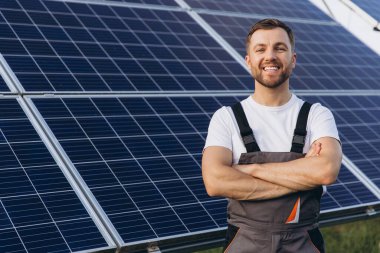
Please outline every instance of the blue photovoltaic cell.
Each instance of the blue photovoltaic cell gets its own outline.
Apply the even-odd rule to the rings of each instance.
[[[0,5],[2,19],[0,25],[5,32],[0,33],[0,50],[25,89],[29,91],[173,91],[196,90],[246,90],[251,80],[249,74],[202,28],[185,11],[175,11],[157,10],[53,1],[32,0]]]
[[[336,24],[317,24],[298,22],[287,22],[295,32],[297,60],[296,67],[290,82],[291,88],[296,89],[336,89],[340,90],[355,89],[380,89],[380,56],[371,50],[342,27]],[[246,53],[245,39],[251,26],[259,20],[240,17],[225,16],[202,14],[202,17],[234,48],[244,57]]]
[[[1,76],[0,74],[0,92],[8,92],[10,91],[7,85],[4,80]]]
[[[73,252],[85,250],[93,250],[108,247],[108,245],[65,177],[15,99],[0,99],[0,155],[1,159],[0,172],[0,252]]]
[[[125,242],[129,244],[139,240],[156,239],[168,236],[182,236],[192,232],[222,228],[226,225],[226,201],[221,198],[210,198],[206,193],[201,175],[200,164],[202,150],[207,132],[208,124],[213,113],[223,105],[231,105],[245,97],[135,97],[111,98],[33,98],[34,103],[83,178]],[[343,166],[337,182],[328,188],[328,192],[322,200],[322,210],[327,212],[331,209],[354,206],[379,201],[366,187]],[[57,108],[57,114],[52,113],[53,108]],[[65,121],[70,123],[60,124]]]
[[[274,17],[283,17],[287,18],[292,17],[297,18],[328,21],[332,19],[322,12],[315,6],[311,2],[302,0],[270,0],[265,2],[253,0],[238,0],[234,1],[224,0],[185,0],[192,8],[201,9],[207,9],[212,10],[233,12],[242,13],[252,14],[267,15]]]
[[[334,115],[338,128],[340,132],[340,136],[344,153],[361,171],[379,187],[380,185],[380,122],[380,100],[379,96],[356,96],[332,97],[322,97],[320,101],[331,109]],[[312,96],[307,98],[311,100]]]
[[[380,2],[376,0],[352,0],[352,2],[356,4],[359,7],[366,12],[371,16],[378,21],[380,21]]]

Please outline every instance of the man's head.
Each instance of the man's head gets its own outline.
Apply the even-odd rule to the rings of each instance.
[[[296,55],[294,51],[294,36],[292,30],[287,25],[280,21],[275,19],[265,19],[256,23],[251,29],[247,37],[247,51],[246,62],[251,71],[251,73],[255,80],[255,85],[261,85],[267,88],[275,89],[285,84],[283,87],[289,86],[289,78],[295,65],[296,59]]]
[[[289,38],[290,43],[292,52],[296,51],[295,50],[295,38],[292,29],[287,25],[281,21],[277,19],[262,19],[253,25],[250,30],[247,36],[246,41],[246,49],[248,54],[248,51],[252,35],[258,30],[262,29],[265,30],[271,30],[277,28],[281,28],[285,30]]]

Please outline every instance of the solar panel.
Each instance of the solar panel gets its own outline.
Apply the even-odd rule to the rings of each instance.
[[[3,19],[0,24],[9,32],[0,35],[0,50],[22,84],[26,91],[173,91],[196,90],[246,90],[251,81],[245,70],[204,30],[185,12],[134,8],[53,1],[31,0],[33,1],[5,2],[0,6]]]
[[[238,0],[234,1],[222,0],[185,0],[192,8],[199,9],[204,9],[218,11],[223,11],[240,13],[255,14],[265,16],[289,18],[292,17],[311,20],[331,20],[331,18],[326,15],[308,1],[300,0],[293,1],[291,0],[287,0],[283,1],[279,0],[271,0],[263,2],[259,2],[254,0]]]
[[[11,99],[0,99],[0,155],[1,159],[0,176],[0,252],[75,252],[108,250],[112,248],[108,244],[83,205],[70,184],[36,132],[15,98]]]
[[[200,167],[201,152],[207,132],[208,123],[213,112],[224,104],[231,105],[243,97],[139,97],[47,98],[32,98],[33,102],[80,174],[89,187],[127,245],[148,240],[161,240],[185,236],[210,230],[220,230],[226,226],[226,199],[208,197],[203,184]],[[328,187],[328,192],[324,197],[322,203],[322,212],[329,212],[372,203],[380,203],[378,198],[343,165],[337,184]]]
[[[295,34],[296,40],[297,64],[291,82],[292,89],[333,89],[344,90],[367,89],[379,89],[380,85],[380,57],[342,27],[336,24],[326,23],[309,23],[301,21],[297,22],[287,22],[293,29]],[[245,17],[202,14],[201,16],[234,48],[243,56],[246,54],[245,47],[245,39],[251,26],[259,20]]]
[[[362,9],[375,19],[378,21],[380,20],[380,5],[378,1],[374,0],[352,0],[352,2]]]

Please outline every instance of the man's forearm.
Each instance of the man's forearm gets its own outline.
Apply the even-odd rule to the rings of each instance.
[[[332,169],[327,168],[327,163],[318,157],[309,157],[307,158],[303,158],[287,162],[279,163],[266,163],[262,164],[240,165],[234,167],[239,170],[250,175],[254,178],[262,179],[271,183],[300,191],[314,188],[321,185],[327,185],[333,183],[337,176],[331,172]]]
[[[213,146],[204,150],[202,161],[202,174],[207,193],[211,196],[221,196],[239,200],[252,200],[269,199],[279,197],[294,192],[292,188],[285,187],[277,184],[271,183],[261,179],[255,178],[232,167],[232,153],[230,150],[223,147]]]
[[[251,176],[241,172],[231,167],[227,166],[219,166],[216,174],[204,176],[204,180],[207,192],[211,196],[221,196],[230,198],[238,200],[256,200],[269,199],[279,197],[290,193],[295,192],[295,190],[279,185],[268,182]]]
[[[257,178],[279,185],[289,188],[301,191],[311,189],[321,185],[327,185],[331,184],[335,181],[338,174],[341,163],[342,156],[340,143],[332,138],[326,137],[319,139],[319,143],[314,143],[305,157],[287,162],[244,165],[239,165],[233,166],[238,170]]]

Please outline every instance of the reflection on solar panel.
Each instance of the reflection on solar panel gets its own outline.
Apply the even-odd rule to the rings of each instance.
[[[380,21],[380,5],[379,1],[375,0],[350,0],[354,3],[359,7],[369,14],[371,16],[378,21]]]
[[[0,74],[0,92],[5,92],[9,91],[9,89],[3,78],[2,78]]]
[[[0,50],[24,87],[28,91],[144,91],[197,90],[243,90],[250,82],[245,70],[204,30],[186,12],[132,8],[114,6],[96,5],[33,0],[32,4],[23,0],[20,5],[15,2],[11,5],[0,5],[0,9],[5,21],[1,24],[8,33],[1,35]]]
[[[252,15],[256,14],[266,16],[274,16],[279,18],[282,17],[286,18],[293,17],[304,19],[313,20],[332,20],[308,1],[300,0],[271,0],[263,2],[252,0],[237,0],[233,1],[225,0],[185,0],[192,8],[213,10],[222,11],[234,12],[241,13],[246,13]]]
[[[336,89],[340,90],[355,89],[380,89],[380,57],[352,35],[338,25],[313,23],[293,22],[287,22],[294,30],[296,41],[297,63],[294,73],[292,77],[291,85],[293,89]],[[258,20],[249,18],[203,14],[202,17],[227,41],[239,52],[242,56],[246,54],[245,47],[245,41],[241,38],[245,38],[251,26]]]
[[[0,156],[1,160],[0,175],[0,252],[73,252],[85,250],[97,251],[108,248],[107,243],[51,155],[48,151],[21,108],[15,99],[0,99]]]
[[[204,188],[200,170],[200,159],[210,117],[214,111],[222,105],[235,103],[238,98],[230,97],[172,97],[122,98],[34,98],[33,101],[63,148],[90,188],[126,243],[143,240],[183,236],[190,233],[213,229],[218,229],[226,225],[225,212],[225,200],[208,197]],[[343,166],[338,182],[328,188],[328,193],[323,197],[322,210],[326,212],[333,209],[339,209],[371,203],[380,203],[379,199],[375,196],[348,170]],[[140,229],[136,229],[136,223],[141,224]],[[342,145],[346,145],[345,139]]]
[[[175,1],[176,0],[106,0],[104,1],[117,2],[132,3],[145,4],[160,5],[177,6],[178,6]]]

